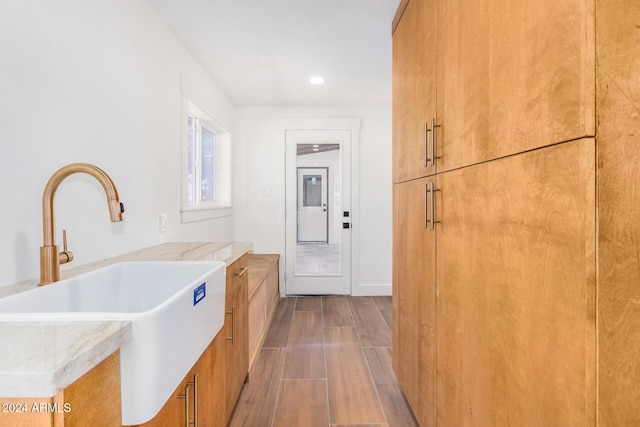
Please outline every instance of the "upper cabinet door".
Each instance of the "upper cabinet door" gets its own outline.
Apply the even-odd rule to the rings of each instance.
[[[393,35],[393,181],[399,182],[436,173],[431,154],[433,133],[430,129],[436,113],[436,59],[437,9],[435,0],[410,0]]]
[[[595,135],[595,87],[594,0],[539,0],[535,1],[509,0],[500,1],[480,0],[439,0],[438,116],[441,126],[438,130],[438,172],[449,170],[557,143]]]

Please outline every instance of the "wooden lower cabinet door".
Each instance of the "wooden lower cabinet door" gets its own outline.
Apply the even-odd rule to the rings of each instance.
[[[196,373],[195,368],[192,368],[175,390],[154,418],[141,425],[145,427],[156,427],[173,426],[180,427],[189,425],[187,419],[193,420],[195,397],[191,388],[187,390],[188,383],[193,381]],[[187,391],[189,394],[189,412],[187,415],[186,403],[187,405],[186,395]]]
[[[226,342],[223,328],[203,354],[196,364],[194,370],[198,375],[198,393],[197,397],[198,407],[198,425],[210,427],[223,427],[227,425],[226,399],[225,376],[225,350]]]
[[[225,357],[226,363],[226,403],[227,417],[231,416],[237,400],[248,373],[249,350],[248,337],[248,257],[245,255],[227,267],[226,276],[226,310],[227,314],[224,329],[226,333]]]
[[[595,140],[582,139],[442,174],[437,178],[440,191],[436,195],[438,223],[437,251],[437,424],[444,426],[498,427],[503,426],[595,426],[596,373],[595,300]]]
[[[431,206],[429,189],[435,178],[431,177],[394,185],[393,268],[393,366],[406,397],[420,425],[429,426],[434,424],[435,370],[435,251],[436,231],[426,224]]]
[[[205,426],[222,427],[227,425],[225,377],[225,364],[224,355],[226,343],[225,342],[224,327],[221,331],[205,350],[189,372],[175,390],[155,417],[143,425],[145,427],[186,426],[194,425],[197,416],[198,425]]]
[[[116,351],[89,371],[52,398],[0,398],[2,405],[0,409],[0,426],[23,427],[81,427],[85,426],[100,427],[117,427],[122,425],[120,386],[120,352]]]

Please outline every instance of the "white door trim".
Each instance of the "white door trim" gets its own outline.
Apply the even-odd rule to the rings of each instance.
[[[359,218],[359,176],[360,140],[361,118],[282,118],[279,126],[282,130],[282,134],[283,144],[286,144],[286,131],[291,130],[347,130],[351,131],[351,209],[350,213],[351,223],[351,295],[363,295],[360,289],[359,270],[359,227],[360,223]],[[280,296],[286,296],[286,290],[285,286],[286,276],[283,275],[284,279],[280,281]],[[286,209],[286,199],[283,208]],[[286,167],[282,174],[286,174]],[[286,151],[285,154],[284,152],[286,166]]]

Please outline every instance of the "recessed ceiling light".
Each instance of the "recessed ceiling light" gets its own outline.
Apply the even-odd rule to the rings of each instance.
[[[313,147],[314,148],[319,148],[319,145],[318,144],[314,144]]]
[[[310,78],[310,82],[315,85],[319,85],[324,83],[325,81],[325,79],[323,77],[319,76],[315,76]]]

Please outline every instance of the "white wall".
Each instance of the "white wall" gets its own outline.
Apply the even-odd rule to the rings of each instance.
[[[353,224],[359,231],[359,245],[357,249],[359,269],[356,275],[358,282],[353,284],[353,294],[391,294],[392,224],[391,146],[391,106],[328,106],[324,107],[306,106],[241,106],[235,108],[234,163],[235,167],[234,178],[236,196],[234,200],[235,212],[235,240],[253,240],[255,253],[279,253],[283,258],[285,251],[285,223],[284,216],[285,194],[285,164],[283,119],[297,117],[316,118],[339,117],[361,117],[360,148],[359,156],[360,174],[359,223]],[[284,265],[281,258],[281,272]]]
[[[124,223],[110,223],[103,190],[90,176],[75,175],[63,182],[56,195],[56,226],[58,243],[62,228],[68,229],[70,246],[76,258],[71,267],[170,240],[209,240],[227,241],[233,239],[233,221],[231,217],[182,225],[179,218],[180,196],[180,76],[187,78],[192,85],[200,89],[207,105],[199,105],[230,131],[233,124],[233,108],[228,99],[209,78],[166,26],[143,0],[53,0],[43,1],[5,0],[0,7],[0,196],[0,286],[36,277],[39,273],[39,248],[42,244],[41,196],[46,181],[59,167],[72,162],[90,162],[105,170],[115,182],[126,210]],[[159,213],[168,214],[168,232],[161,234],[158,229]]]

